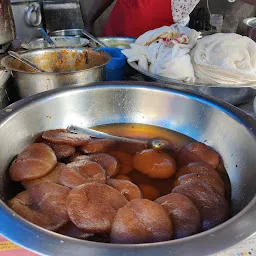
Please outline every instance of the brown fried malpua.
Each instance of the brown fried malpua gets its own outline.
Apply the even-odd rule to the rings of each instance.
[[[163,196],[159,198],[155,201],[159,204],[166,210],[173,222],[174,232],[174,238],[176,239],[186,237],[197,233],[201,230],[200,221],[200,214],[198,210],[191,200],[187,197],[181,194],[174,193],[170,193],[170,194]]]
[[[118,179],[132,181],[132,179],[128,176],[124,174],[119,174],[117,175],[113,178]]]
[[[101,165],[106,172],[108,177],[112,177],[116,175],[118,172],[118,163],[116,159],[110,155],[108,154],[102,153],[98,153],[100,154],[93,154],[89,156],[90,161],[96,162],[97,163]]]
[[[12,180],[17,181],[23,181],[36,179],[44,176],[53,170],[57,163],[57,159],[52,149],[47,145],[43,143],[35,143],[26,147],[17,157],[13,162],[9,170],[9,173]]]
[[[115,141],[110,139],[91,139],[89,140],[79,148],[80,151],[85,154],[103,153],[107,153],[115,144]]]
[[[74,162],[66,165],[63,169],[60,174],[59,179],[60,184],[61,184],[70,188],[73,188],[88,182],[106,183],[106,173],[104,169],[98,163],[89,161],[88,162],[84,162],[80,161],[82,162]]]
[[[80,239],[84,239],[86,240],[95,235],[92,233],[88,233],[84,232],[75,226],[76,225],[71,222],[68,222],[68,223],[59,229],[58,228],[57,233],[71,237]]]
[[[204,231],[212,228],[222,223],[228,219],[229,215],[229,206],[227,201],[225,197],[217,192],[213,187],[203,181],[199,182],[195,182],[189,183],[175,187],[171,192],[184,195],[188,197],[195,205],[199,211],[201,216],[201,227]]]
[[[166,241],[172,239],[173,233],[173,229],[172,222],[164,208],[160,205],[156,203],[146,199],[134,199],[126,205],[118,210],[114,218],[111,231],[111,242],[114,243],[132,244],[147,243]]]
[[[138,186],[131,182],[127,180],[113,179],[108,179],[107,182],[107,184],[118,190],[121,194],[125,196],[128,201],[130,201],[137,198],[142,198],[143,196],[141,191]]]
[[[138,186],[140,189],[143,195],[143,198],[154,201],[155,200],[160,197],[161,193],[160,192],[155,186],[148,184],[139,184]]]
[[[165,153],[156,151],[157,150],[152,149],[148,149],[137,153],[134,158],[133,163],[134,168],[140,172],[147,175],[151,178],[156,179],[164,179],[172,177],[175,174],[176,170],[176,163],[174,159],[169,155]]]
[[[81,162],[81,161],[83,162],[92,161],[97,163],[101,165],[106,172],[107,176],[107,177],[111,177],[115,176],[118,172],[118,161],[112,156],[108,154],[104,153],[97,153],[99,154],[83,155],[79,155],[72,159],[74,161],[70,163]]]
[[[125,152],[117,151],[112,151],[108,153],[118,161],[119,167],[118,173],[121,174],[126,174],[130,173],[133,169],[133,157],[132,155]]]
[[[90,136],[89,136],[85,134],[77,134],[71,133],[66,130],[62,129],[58,129],[54,130],[50,130],[46,131],[42,134],[42,138],[52,143],[59,144],[66,144],[72,146],[81,146],[90,140]]]
[[[31,222],[46,229],[54,231],[65,225],[69,221],[69,217],[67,212],[66,201],[68,195],[71,189],[54,183],[48,182],[43,182],[29,187],[29,189],[20,193],[8,202],[9,207],[22,217]]]
[[[52,182],[58,184],[60,184],[59,178],[60,176],[61,171],[62,173],[63,168],[65,168],[65,164],[58,162],[55,168],[50,172],[44,176],[40,178],[26,181],[23,181],[22,184],[25,188],[29,188],[27,187],[40,183],[48,181],[48,182]]]
[[[127,199],[118,191],[109,185],[96,183],[87,183],[72,189],[67,199],[67,204],[68,214],[72,222],[81,230],[88,233],[109,233],[111,229],[112,223],[118,209],[122,207],[128,203]]]
[[[175,175],[176,178],[178,178],[181,176],[192,173],[207,173],[207,174],[215,176],[217,172],[214,168],[207,164],[202,162],[194,162],[185,165],[179,168]]]
[[[177,156],[177,160],[180,166],[181,166],[194,162],[201,162],[205,163],[209,165],[215,169],[219,165],[220,159],[219,154],[205,144],[198,142],[192,142],[182,147]]]
[[[176,185],[183,185],[189,183],[204,182],[211,186],[212,187],[220,194],[224,196],[225,196],[225,187],[224,183],[222,179],[217,172],[216,172],[215,176],[211,175],[208,174],[210,173],[193,173],[181,176],[180,176],[176,182]]]
[[[73,146],[72,146],[65,144],[59,144],[48,142],[44,140],[43,143],[45,143],[52,148],[57,158],[57,159],[61,159],[70,157],[74,155],[76,151],[76,148]]]

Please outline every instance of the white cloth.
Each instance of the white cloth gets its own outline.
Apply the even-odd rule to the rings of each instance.
[[[189,15],[200,1],[201,0],[172,0],[172,13],[174,22],[184,26],[189,23]]]
[[[230,84],[239,85],[256,83],[256,44],[254,41],[247,37],[232,33],[227,34],[219,33],[204,38],[198,41],[196,46],[191,52],[191,56],[196,76],[199,82],[209,83]]]
[[[169,27],[166,26],[153,30],[147,32],[139,37],[134,44],[131,44],[131,49],[127,49],[122,51],[124,55],[128,58],[128,62],[132,62],[136,61],[141,68],[152,73],[169,78],[190,82],[194,82],[195,80],[194,71],[189,53],[196,43],[197,39],[200,34],[196,31],[176,24]],[[166,38],[170,40],[169,42],[164,41]]]

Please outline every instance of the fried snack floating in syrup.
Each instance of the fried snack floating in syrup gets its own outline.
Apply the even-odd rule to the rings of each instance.
[[[157,150],[152,149],[148,149],[137,153],[136,154],[133,161],[134,167],[136,169],[144,174],[148,175],[150,178],[163,179],[168,178],[175,174],[176,170],[176,164],[173,158],[169,155],[165,153],[156,151]]]
[[[163,207],[168,213],[173,222],[174,228],[174,238],[180,238],[192,235],[198,233],[200,230],[200,214],[198,210],[191,200],[187,197],[181,194],[171,193],[159,198],[154,202],[156,202],[163,206]]]
[[[32,180],[37,178],[41,178],[53,170],[57,163],[57,159],[53,151],[50,147],[45,144],[41,143],[35,143],[26,147],[21,154],[19,154],[12,164],[9,170],[10,176],[12,180],[17,181],[21,181]]]
[[[69,216],[72,222],[80,229],[86,232],[93,233],[109,233],[111,229],[112,223],[118,209],[126,205],[128,201],[126,199],[119,191],[105,184],[93,183],[87,183],[73,189],[70,193],[67,199],[67,208]]]
[[[170,142],[170,150],[163,152],[157,150],[119,143],[113,140],[92,138],[83,134],[73,134],[64,129],[59,129],[44,132],[36,142],[26,147],[15,159],[11,165],[9,172],[11,179],[16,182],[21,182],[25,190],[21,192],[7,202],[9,207],[22,217],[31,222],[46,229],[74,238],[98,242],[131,244],[159,242],[182,238],[199,233],[219,225],[228,219],[230,215],[227,179],[223,180],[223,170],[219,173],[219,166],[223,165],[220,155],[205,144],[181,137],[180,141],[176,138],[172,141],[172,134],[170,130],[170,140],[165,134],[165,138]],[[132,136],[126,131],[123,136],[127,136],[138,139],[146,129],[142,129]],[[161,128],[157,133],[149,132],[147,139],[161,137]],[[120,128],[115,128],[111,132],[117,131],[115,135],[120,135]],[[171,150],[175,146],[177,150]]]
[[[143,198],[142,192],[141,191],[138,186],[131,182],[127,180],[113,179],[108,179],[107,182],[107,184],[118,190],[119,192],[125,196],[128,201],[139,198]]]
[[[140,243],[157,242],[170,240],[172,238],[173,232],[172,222],[164,208],[158,204],[149,200],[145,199],[134,199],[123,207],[117,211],[112,225],[111,236],[111,241],[114,243]]]
[[[16,212],[24,218],[40,226],[49,230],[56,230],[67,223],[69,221],[69,217],[67,211],[66,202],[70,191],[69,188],[54,183],[48,182],[43,182],[32,186],[27,190],[20,193],[8,202],[8,205]]]

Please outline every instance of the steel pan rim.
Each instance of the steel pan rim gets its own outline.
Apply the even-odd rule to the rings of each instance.
[[[61,88],[41,93],[24,99],[9,106],[12,111],[10,112],[2,111],[2,115],[0,115],[0,128],[20,111],[34,104],[40,103],[43,100],[55,98],[70,93],[78,93],[85,90],[102,90],[115,89],[134,90],[132,89],[140,90],[159,91],[191,97],[195,100],[202,102],[215,107],[227,113],[247,128],[248,131],[256,138],[256,123],[254,119],[237,108],[216,98],[189,90],[165,87],[159,88],[159,85],[155,83],[131,82],[103,82],[99,83],[91,83],[88,87],[70,88]],[[213,247],[207,249],[212,253],[216,252],[214,244],[219,233],[224,232],[227,234],[232,234],[233,232],[237,231],[232,224],[244,223],[244,219],[256,218],[256,196],[247,204],[247,206],[236,215],[222,224],[212,229],[186,238],[157,243],[141,244],[135,245],[113,244],[98,243],[71,238],[43,229],[25,220],[17,215],[13,216],[14,212],[0,199],[0,210],[11,220],[15,219],[16,225],[23,226],[25,230],[28,234],[32,232],[46,239],[56,240],[56,243],[62,241],[70,246],[74,246],[79,245],[84,246],[88,245],[89,248],[110,249],[121,249],[125,250],[134,249],[163,248],[184,245],[194,245],[199,242],[203,243],[205,239],[212,241]],[[225,237],[225,242],[227,247],[231,246],[238,242],[234,239],[241,241],[253,235],[256,231],[256,222],[248,223],[247,228],[241,231],[242,234],[235,238],[231,236]],[[7,228],[5,230],[1,230],[3,235],[7,235],[8,238],[17,241],[12,235],[13,231]]]
[[[80,35],[82,35],[82,32],[80,32],[84,29],[61,29],[63,30],[58,30],[51,32],[50,33],[51,37],[52,36],[62,35],[61,36],[65,35],[65,33],[71,32],[75,32],[74,35],[74,37]]]
[[[34,50],[45,49],[51,48],[51,46],[49,46],[44,48],[38,47],[40,48],[29,48],[30,43],[31,44],[38,43],[42,43],[46,40],[43,38],[36,38],[38,39],[33,39],[26,43],[22,43],[21,46],[23,48],[30,51]],[[74,38],[78,38],[85,42],[84,43],[77,45],[72,46],[72,47],[77,48],[81,48],[89,44],[88,40],[82,37],[64,36],[53,36],[50,38],[54,40],[59,39],[70,39],[74,40]],[[64,47],[55,47],[58,49]]]
[[[130,43],[135,41],[136,39],[137,38],[122,36],[124,37],[120,36],[112,37],[114,36],[107,36],[105,37],[101,36],[103,37],[98,37],[96,38],[104,42],[113,41],[121,41],[128,44],[129,43],[130,45]]]

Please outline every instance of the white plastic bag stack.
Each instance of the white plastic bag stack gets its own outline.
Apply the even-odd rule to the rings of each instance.
[[[196,31],[180,25],[176,24],[169,27],[166,26],[153,30],[147,32],[139,37],[134,44],[131,44],[131,49],[127,49],[122,51],[124,55],[128,58],[128,62],[132,62],[136,61],[141,68],[152,73],[169,78],[190,82],[194,82],[195,80],[194,71],[189,53],[196,43],[197,39],[200,34]]]
[[[254,41],[247,37],[232,33],[227,34],[219,33],[204,38],[198,41],[196,46],[191,52],[191,56],[196,76],[199,82],[210,83],[216,84],[215,83],[231,85],[256,84],[256,44]]]

